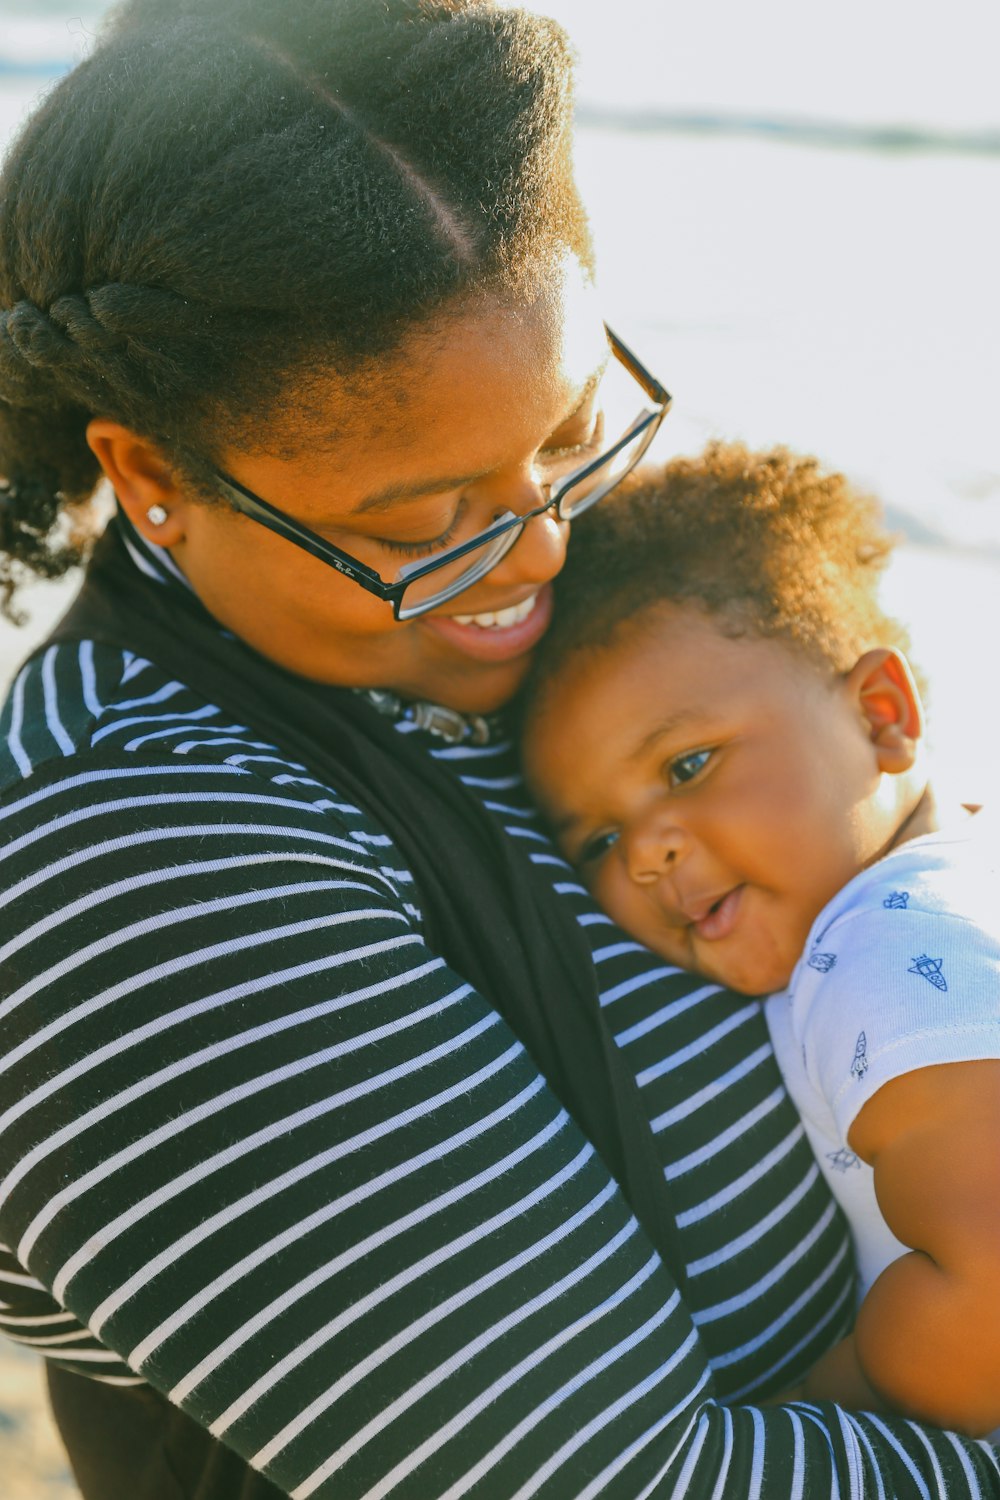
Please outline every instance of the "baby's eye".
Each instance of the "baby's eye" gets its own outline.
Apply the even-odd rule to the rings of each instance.
[[[582,845],[575,861],[579,864],[589,864],[601,859],[617,842],[620,836],[619,830],[611,830],[592,836]]]
[[[681,785],[690,781],[700,773],[711,758],[712,751],[707,749],[686,753],[669,762],[667,772],[669,781],[672,786]]]

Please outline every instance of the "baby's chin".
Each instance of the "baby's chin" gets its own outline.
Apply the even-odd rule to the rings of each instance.
[[[690,945],[683,954],[679,952],[676,943],[663,943],[648,934],[638,935],[638,940],[669,964],[697,975],[735,993],[753,997],[761,997],[787,989],[796,964],[783,961],[776,955],[768,961],[752,960],[748,957],[744,960],[735,955],[720,955],[716,960],[711,953],[692,952]],[[703,950],[710,945],[702,944]]]

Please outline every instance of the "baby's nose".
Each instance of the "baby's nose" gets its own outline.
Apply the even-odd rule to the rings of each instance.
[[[688,836],[675,820],[661,812],[644,820],[636,829],[626,836],[626,860],[630,877],[636,884],[651,884],[675,868],[683,858],[688,848]]]

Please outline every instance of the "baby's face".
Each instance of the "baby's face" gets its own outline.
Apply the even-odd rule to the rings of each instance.
[[[565,852],[608,913],[637,939],[669,961],[747,993],[766,993],[786,986],[819,911],[838,890],[884,850],[895,832],[868,723],[844,682],[780,640],[725,636],[718,621],[694,606],[661,604],[619,629],[608,646],[578,653],[546,690],[528,725],[524,748],[527,777]]]

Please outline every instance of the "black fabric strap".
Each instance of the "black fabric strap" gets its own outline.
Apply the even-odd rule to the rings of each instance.
[[[546,880],[457,777],[400,734],[357,693],[312,683],[269,662],[226,633],[187,590],[149,582],[135,569],[113,524],[96,549],[80,596],[49,638],[58,642],[92,640],[129,649],[154,663],[308,768],[313,776],[364,807],[395,841],[415,879],[428,944],[501,1012],[553,1089],[602,1157],[653,1244],[680,1284],[684,1273],[668,1189],[634,1076],[622,1059],[600,1012],[596,976],[587,941],[567,906],[556,898]]]

